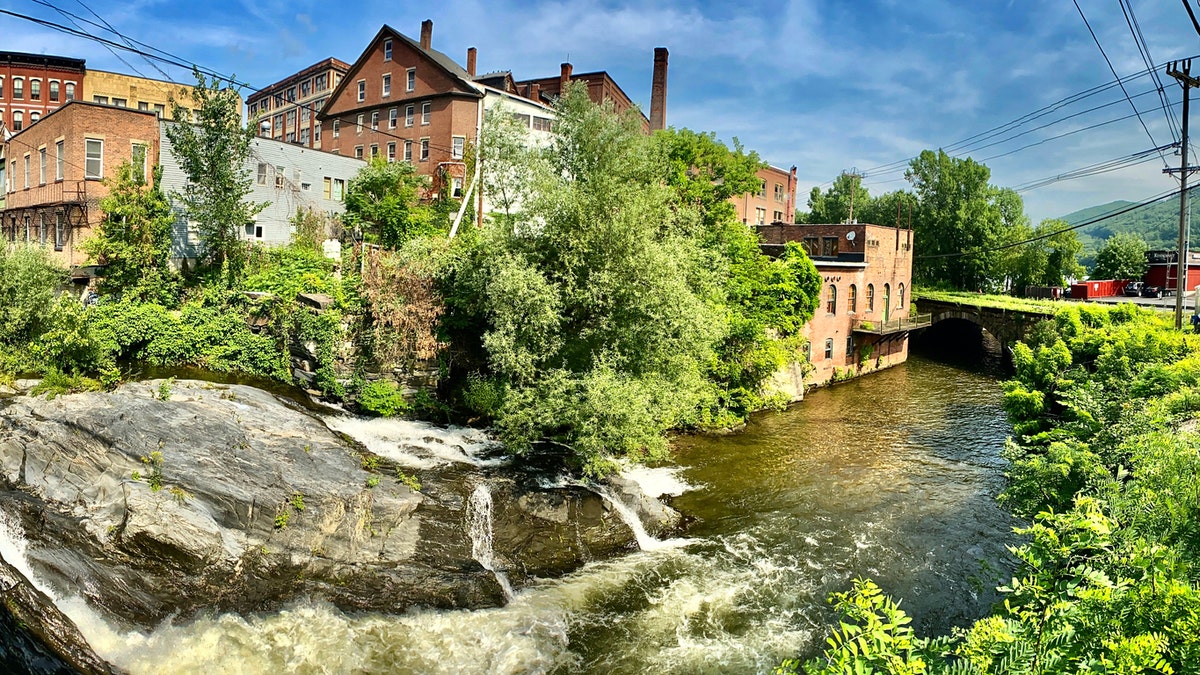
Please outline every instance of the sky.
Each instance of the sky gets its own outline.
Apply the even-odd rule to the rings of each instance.
[[[605,70],[632,99],[648,112],[654,47],[669,48],[667,125],[713,132],[729,144],[734,138],[775,166],[798,169],[797,203],[803,209],[812,186],[826,187],[841,171],[858,170],[872,195],[909,187],[903,176],[904,162],[926,149],[941,149],[988,164],[993,185],[1014,188],[1175,142],[1181,114],[1182,88],[1158,67],[1170,107],[1165,109],[1148,74],[1124,83],[1132,102],[1115,86],[1061,105],[1064,99],[1114,82],[1148,70],[1119,0],[1055,0],[817,0],[717,2],[493,1],[387,2],[360,0],[346,6],[312,0],[213,0],[183,3],[163,0],[19,0],[17,0],[0,0],[0,8],[70,26],[58,9],[101,24],[101,18],[125,36],[252,85],[264,87],[330,55],[352,63],[384,23],[416,39],[423,19],[433,19],[433,47],[464,65],[467,47],[478,48],[478,72],[510,69],[518,80],[558,75],[560,62],[569,61],[577,73]],[[1168,150],[1132,167],[1021,191],[1032,222],[1118,199],[1138,201],[1178,188],[1177,180],[1161,173],[1164,166],[1179,166],[1180,158]],[[0,14],[0,49],[85,58],[89,68],[165,77],[143,57],[120,51],[121,61],[100,44]],[[1200,54],[1200,41],[1182,2],[1126,0],[1153,64]],[[995,137],[962,142],[1057,104],[1057,108]],[[193,82],[187,70],[158,64],[172,80]],[[75,18],[87,32],[115,37]]]

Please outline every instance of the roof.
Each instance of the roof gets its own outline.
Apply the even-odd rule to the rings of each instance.
[[[52,66],[64,70],[84,72],[86,68],[85,60],[68,57],[18,52],[0,51],[0,63],[38,66]]]
[[[65,103],[64,105],[48,112],[37,121],[32,123],[25,127],[20,131],[14,133],[5,140],[9,141],[31,130],[36,128],[39,123],[49,118],[53,115],[66,110],[73,110],[77,106],[91,107],[123,113],[129,113],[152,116],[157,119],[157,113],[153,111],[146,111],[125,107],[82,101],[76,99]]]
[[[345,72],[350,69],[351,65],[334,57],[328,57],[268,86],[260,88],[246,98],[247,104],[251,101],[271,95],[276,88],[284,87],[296,80],[329,68]]]

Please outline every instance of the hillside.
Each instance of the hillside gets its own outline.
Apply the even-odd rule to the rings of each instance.
[[[1090,258],[1098,247],[1111,235],[1118,232],[1134,232],[1146,240],[1151,249],[1160,248],[1174,249],[1178,234],[1178,200],[1171,199],[1125,213],[1082,228],[1077,233],[1084,246],[1084,256]],[[1060,217],[1072,226],[1131,206],[1134,202],[1119,200],[1079,210]],[[1192,195],[1193,200],[1198,196]]]

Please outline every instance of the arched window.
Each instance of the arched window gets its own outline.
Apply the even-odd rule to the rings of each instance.
[[[848,297],[848,312],[852,313],[857,312],[857,289],[856,285],[852,284],[849,286]]]
[[[901,309],[904,305],[905,299],[905,285],[902,283],[900,283],[898,289],[898,302],[897,307]]]
[[[825,342],[825,359],[830,361],[833,357],[833,338],[827,338]]]
[[[837,290],[836,285],[830,284],[829,289],[826,312],[830,314],[836,314],[837,308]]]
[[[874,312],[874,306],[875,290],[873,284],[868,284],[867,290],[866,301],[867,305],[866,312]]]

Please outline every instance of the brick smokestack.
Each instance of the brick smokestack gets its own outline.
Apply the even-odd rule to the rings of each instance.
[[[573,66],[569,63],[562,63],[561,66],[559,92],[559,96],[564,96],[570,82]]]
[[[428,19],[422,22],[421,27],[420,45],[422,49],[427,51],[431,49],[431,45],[433,24],[432,20]]]
[[[649,122],[651,131],[665,129],[666,113],[668,50],[664,47],[657,47],[654,51],[654,63],[652,87]]]
[[[466,68],[469,75],[473,77],[476,75],[476,69],[477,51],[475,47],[471,47],[467,49]]]
[[[530,84],[529,93],[529,98],[534,101],[540,102],[540,86],[537,82]]]

